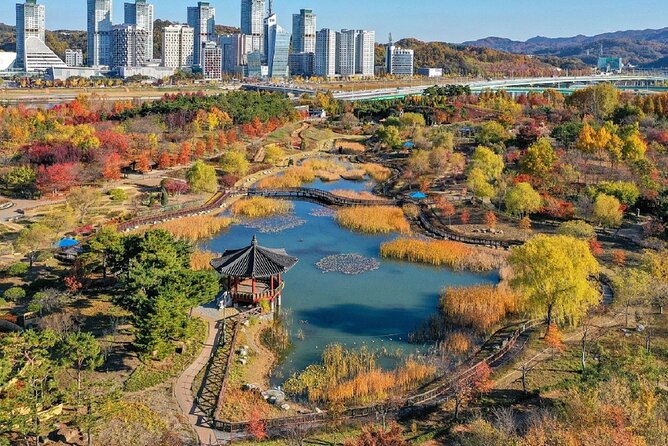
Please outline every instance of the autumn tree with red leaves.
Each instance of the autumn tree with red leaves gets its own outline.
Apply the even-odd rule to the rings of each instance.
[[[112,153],[106,158],[102,172],[102,176],[107,180],[119,180],[121,177],[122,160],[120,155],[117,152]]]
[[[77,184],[80,167],[78,163],[60,163],[49,166],[40,166],[37,171],[37,188],[44,193],[54,193],[65,191],[69,189]]]
[[[256,441],[261,441],[267,438],[266,425],[262,418],[262,413],[258,409],[254,409],[251,413],[249,418],[248,425],[248,434]]]

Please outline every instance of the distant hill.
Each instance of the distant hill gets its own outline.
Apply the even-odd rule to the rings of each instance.
[[[441,42],[425,42],[412,38],[408,38],[395,42],[399,47],[415,50],[415,68],[426,67],[436,67],[443,68],[445,73],[449,74],[470,75],[488,75],[502,73],[507,75],[520,73],[535,74],[552,72],[555,68],[570,69],[581,69],[586,67],[581,61],[571,58],[564,58],[550,57],[544,58],[515,54],[482,46],[458,45]],[[385,51],[385,45],[376,45],[376,65],[384,65]]]
[[[464,42],[462,45],[489,48],[519,54],[527,54],[539,56],[550,56],[576,58],[589,65],[595,64],[602,50],[602,54],[608,57],[621,57],[632,64],[643,67],[668,67],[668,28],[659,29],[635,30],[613,32],[590,36],[581,35],[563,38],[550,38],[538,36],[523,42],[497,37],[490,37],[474,41]]]

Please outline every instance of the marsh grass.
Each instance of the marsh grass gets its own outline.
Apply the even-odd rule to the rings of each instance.
[[[150,229],[163,229],[180,239],[185,239],[191,241],[195,241],[211,237],[226,229],[232,224],[233,220],[229,218],[224,218],[216,216],[206,215],[186,217],[161,223],[155,225]]]
[[[212,270],[210,263],[214,258],[220,257],[220,254],[209,251],[203,250],[198,249],[193,252],[191,256],[190,265],[193,270],[197,271]]]
[[[381,165],[372,163],[366,163],[361,165],[361,167],[365,172],[365,173],[378,182],[382,182],[386,181],[390,178],[391,174],[391,170]]]
[[[506,285],[493,286],[489,284],[469,287],[450,287],[442,290],[440,300],[440,307],[443,317],[447,320],[461,327],[468,327],[479,333],[487,333],[508,315],[517,311],[520,303],[519,296]]]
[[[269,177],[258,182],[257,187],[264,189],[270,189],[293,188],[300,187],[315,180],[317,175],[315,173],[311,168],[301,167],[293,167],[288,169],[281,175]]]
[[[498,269],[505,263],[505,254],[481,248],[474,248],[459,242],[436,240],[426,240],[404,237],[381,244],[381,257],[389,258],[416,263],[424,263],[436,266],[445,266],[458,271],[468,270],[475,272],[483,272]]]
[[[346,198],[354,199],[373,200],[382,200],[378,196],[366,191],[357,191],[342,189],[338,189],[336,190],[332,190],[331,193],[338,196]]]
[[[366,177],[367,173],[364,169],[350,169],[352,170],[348,170],[341,174],[341,177],[347,180],[352,181],[364,181]]]
[[[358,207],[344,208],[337,210],[336,219],[339,225],[345,228],[358,232],[373,234],[378,234],[396,232],[404,234],[410,233],[410,225],[404,216],[402,209],[394,206],[372,206],[370,207]]]
[[[263,197],[254,197],[236,201],[230,208],[233,215],[237,217],[258,218],[263,218],[278,215],[283,215],[291,212],[293,208],[293,204],[287,201]]]

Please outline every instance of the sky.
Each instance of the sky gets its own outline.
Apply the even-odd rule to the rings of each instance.
[[[395,40],[405,37],[456,43],[492,36],[523,40],[539,35],[550,37],[567,37],[579,34],[592,35],[610,31],[668,27],[668,1],[663,0],[411,0],[274,0],[280,24],[291,30],[291,15],[301,8],[311,8],[318,16],[317,28],[350,28],[376,30],[377,42],[385,42],[390,31]],[[86,0],[37,0],[46,7],[48,29],[86,29]],[[196,4],[196,0],[153,0],[157,18],[185,22],[187,6]],[[216,8],[216,23],[239,26],[240,0],[209,0]],[[15,0],[0,0],[0,22],[15,24]],[[113,23],[123,22],[123,0],[114,0]]]

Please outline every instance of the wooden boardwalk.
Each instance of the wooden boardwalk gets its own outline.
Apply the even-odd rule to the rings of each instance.
[[[323,190],[312,188],[296,188],[268,189],[251,188],[247,189],[237,189],[227,190],[226,193],[232,195],[245,195],[251,197],[257,197],[257,196],[282,199],[311,201],[328,206],[349,207],[389,206],[396,205],[396,201],[382,198],[374,199],[358,199],[339,196]]]

